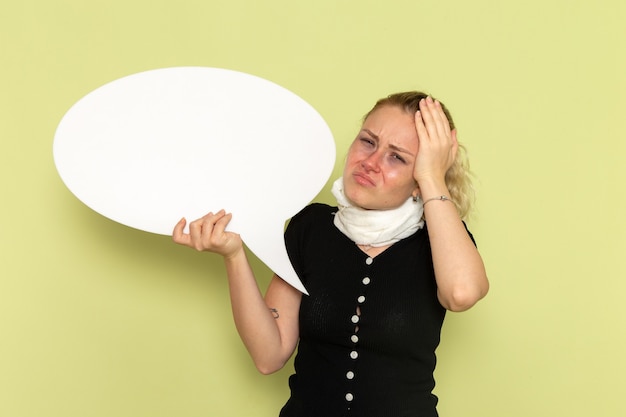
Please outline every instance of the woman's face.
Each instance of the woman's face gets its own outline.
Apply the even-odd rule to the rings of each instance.
[[[415,126],[414,116],[395,106],[383,106],[369,115],[365,121],[359,133],[349,149],[343,175],[345,196],[355,205],[367,209],[385,210],[400,207],[412,194],[416,194],[417,184],[413,177],[414,165],[418,149],[418,139]]]

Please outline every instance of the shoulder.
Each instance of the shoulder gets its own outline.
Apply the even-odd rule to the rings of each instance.
[[[338,208],[319,203],[312,203],[304,208],[289,220],[285,233],[285,238],[288,243],[292,243],[296,241],[310,240],[312,236],[318,236],[323,231],[327,231],[333,227],[334,214]]]
[[[337,209],[334,207],[319,203],[314,203],[307,206],[291,218],[287,226],[284,237],[288,255],[293,266],[302,282],[307,286],[307,275],[305,271],[309,260],[318,256],[319,250],[317,249],[328,245],[330,233],[334,226],[333,222],[334,214]]]

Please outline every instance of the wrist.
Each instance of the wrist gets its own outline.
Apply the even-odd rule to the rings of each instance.
[[[450,202],[455,205],[457,204],[448,196],[446,195],[440,195],[440,196],[428,198],[424,200],[422,204],[424,208],[425,207],[427,203],[434,201],[449,202]]]
[[[242,244],[241,246],[231,253],[226,253],[222,255],[225,263],[236,263],[242,260],[246,260],[247,258]]]
[[[439,178],[428,177],[417,180],[421,198],[425,201],[425,200],[442,195],[450,196],[450,194],[446,184],[444,178]]]

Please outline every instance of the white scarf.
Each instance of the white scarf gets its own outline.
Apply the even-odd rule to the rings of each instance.
[[[344,234],[357,244],[378,247],[390,245],[406,237],[410,236],[423,227],[424,223],[422,218],[423,212],[423,203],[419,197],[415,202],[412,196],[399,207],[387,210],[367,210],[353,205],[344,194],[343,178],[341,177],[335,181],[331,192],[337,198],[338,210],[334,217],[334,224]]]

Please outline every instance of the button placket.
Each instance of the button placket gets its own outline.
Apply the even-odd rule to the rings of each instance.
[[[356,364],[355,363],[359,356],[358,346],[357,345],[360,339],[358,335],[359,329],[359,323],[361,320],[361,315],[362,311],[361,308],[366,302],[366,292],[367,288],[371,283],[371,278],[367,275],[362,278],[360,292],[356,299],[356,313],[349,318],[354,327],[354,331],[350,338],[352,345],[352,349],[349,354],[350,357],[353,363],[351,368],[346,371],[345,378],[350,382],[354,381],[357,375],[354,369]],[[354,394],[348,390],[345,395],[345,400],[350,404],[353,402],[355,398]],[[366,265],[368,266],[372,265],[374,259],[371,257],[367,257],[365,261]],[[347,406],[350,411],[350,405]]]

